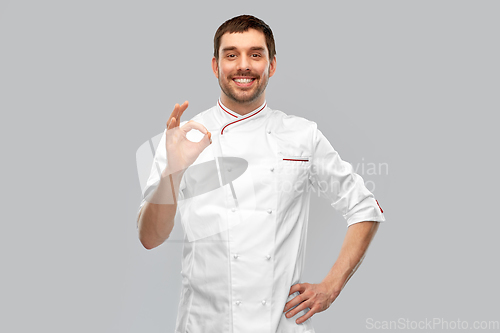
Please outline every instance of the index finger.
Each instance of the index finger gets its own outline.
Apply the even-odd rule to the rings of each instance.
[[[298,283],[294,285],[290,288],[289,295],[289,296],[296,292],[300,292],[301,294],[301,291],[305,288],[299,283]]]

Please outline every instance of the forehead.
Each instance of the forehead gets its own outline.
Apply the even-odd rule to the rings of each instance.
[[[221,38],[220,46],[220,50],[223,50],[227,48],[248,49],[254,48],[258,47],[263,48],[267,51],[266,39],[264,33],[254,29],[250,29],[241,33],[225,33]]]

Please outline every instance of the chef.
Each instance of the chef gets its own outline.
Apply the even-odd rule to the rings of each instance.
[[[352,166],[342,160],[314,122],[272,109],[266,104],[265,91],[269,78],[274,75],[276,68],[274,39],[270,27],[259,19],[249,15],[242,15],[224,22],[215,33],[212,68],[221,88],[220,97],[215,106],[182,123],[180,119],[189,104],[175,105],[155,155],[152,171],[146,185],[138,216],[139,239],[146,249],[151,249],[163,243],[169,236],[175,221],[180,221],[185,232],[182,265],[182,287],[175,332],[236,333],[314,332],[311,316],[327,309],[338,296],[363,259],[380,222],[384,221],[383,212],[372,194],[367,190],[361,177],[353,172]],[[301,277],[304,266],[310,194],[319,194],[346,218],[348,228],[339,256],[327,276],[318,284],[302,282]]]

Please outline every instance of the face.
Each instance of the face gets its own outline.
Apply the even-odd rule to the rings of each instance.
[[[247,31],[242,33],[226,33],[221,38],[219,53],[219,62],[212,58],[212,66],[214,73],[218,79],[222,91],[221,98],[222,102],[228,107],[236,111],[238,107],[244,106],[257,108],[265,101],[265,91],[269,78],[274,74],[276,66],[276,57],[270,61],[264,33],[253,29]]]

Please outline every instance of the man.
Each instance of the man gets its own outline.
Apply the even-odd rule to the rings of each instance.
[[[274,38],[268,25],[253,16],[243,15],[227,21],[215,33],[212,68],[221,88],[220,98],[216,106],[196,116],[182,126],[180,119],[189,104],[175,105],[155,157],[155,161],[138,217],[139,239],[148,250],[164,243],[172,230],[177,209],[181,216],[185,237],[182,270],[182,290],[175,332],[259,332],[314,332],[310,318],[313,314],[326,310],[337,297],[362,260],[380,221],[384,221],[382,209],[349,164],[342,160],[313,122],[270,109],[266,104],[265,91],[269,78],[274,75],[276,68]],[[304,262],[310,192],[317,191],[345,216],[349,226],[338,259],[326,277],[319,284],[301,283],[301,275]],[[188,133],[200,133],[195,141],[188,140]]]

